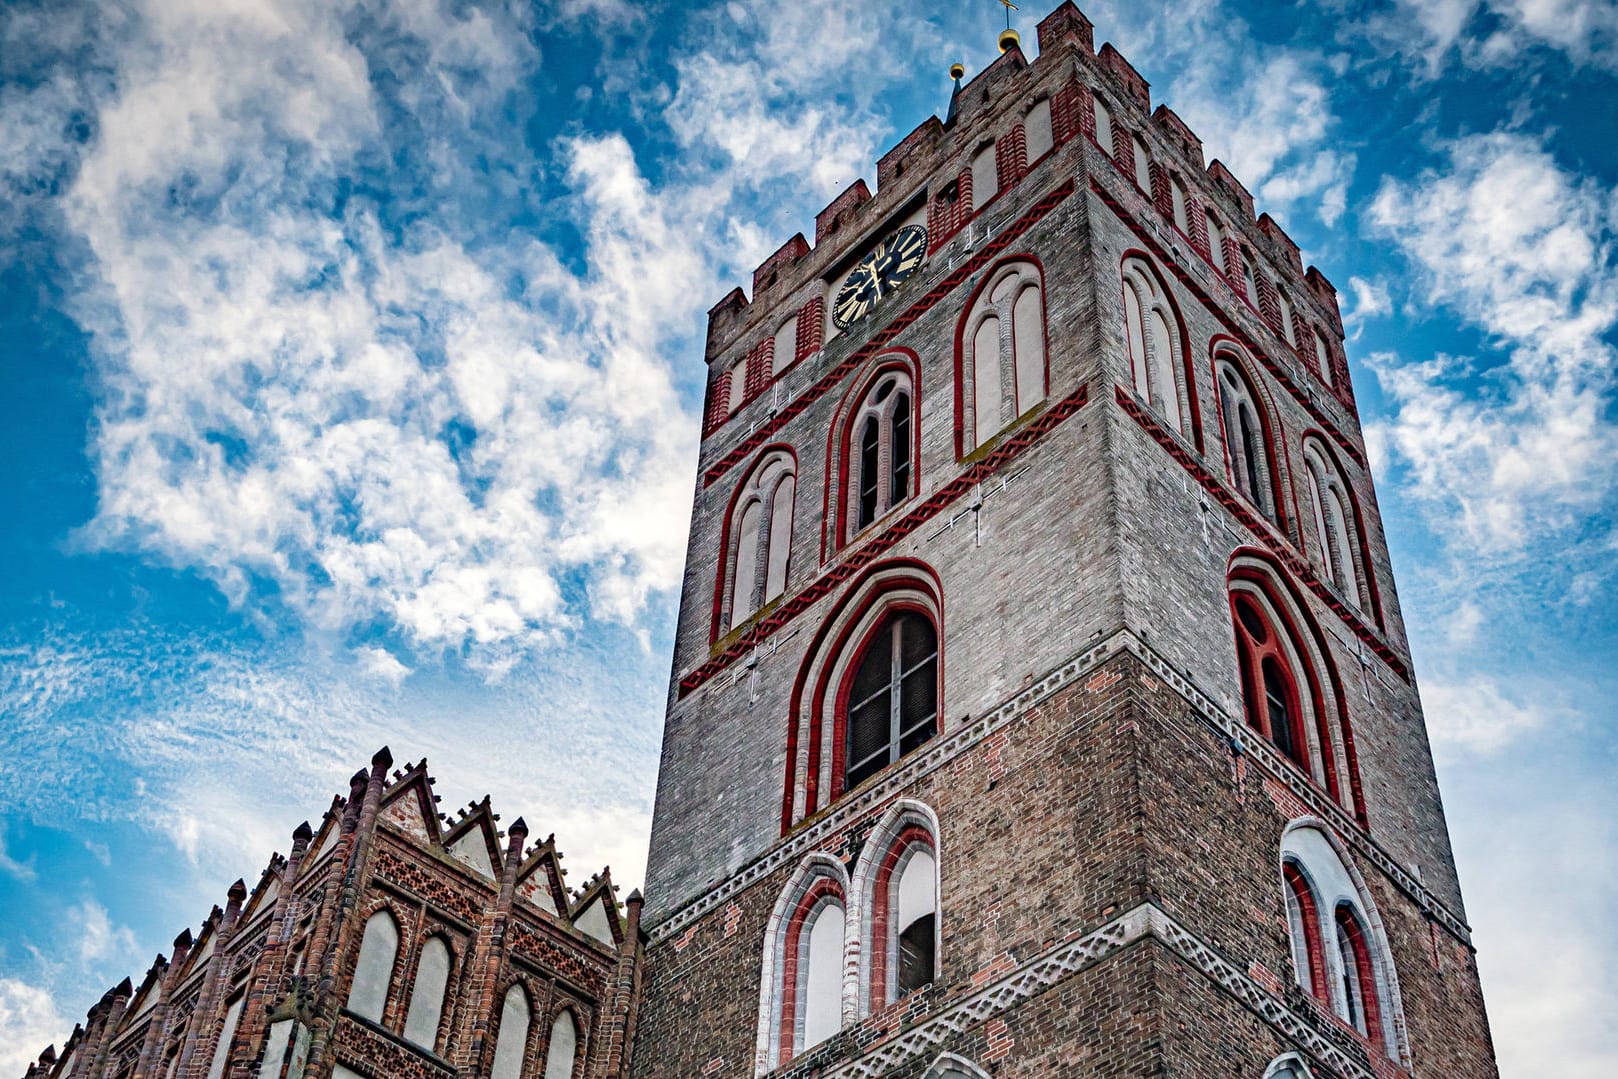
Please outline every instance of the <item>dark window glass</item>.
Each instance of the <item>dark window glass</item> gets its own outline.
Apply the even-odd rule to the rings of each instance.
[[[867,419],[862,428],[860,440],[860,459],[858,528],[863,528],[872,523],[877,516],[879,467],[879,422],[874,416]]]
[[[891,431],[891,475],[888,501],[890,507],[902,501],[909,494],[911,445],[910,432],[911,419],[910,412],[910,400],[908,394],[900,394],[895,403]]]
[[[850,789],[931,739],[937,732],[937,636],[931,621],[916,612],[903,612],[886,618],[872,635],[850,685],[847,708],[845,746],[845,788]]]
[[[916,920],[901,933],[898,944],[899,961],[898,966],[897,994],[901,997],[918,990],[931,983],[935,975],[935,915],[929,914]]]
[[[1278,662],[1273,657],[1266,657],[1262,662],[1265,702],[1271,739],[1284,754],[1296,762],[1302,764],[1302,759],[1293,725],[1290,687],[1287,679]]]
[[[1254,644],[1264,644],[1268,637],[1268,632],[1262,618],[1249,601],[1242,599],[1237,602],[1237,612],[1243,626],[1251,636]]]

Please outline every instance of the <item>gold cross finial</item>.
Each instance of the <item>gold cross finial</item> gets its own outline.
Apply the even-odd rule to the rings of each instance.
[[[1020,37],[1011,25],[1011,12],[1019,10],[1018,5],[1011,0],[997,0],[1005,7],[1006,27],[1000,36],[998,44],[1002,53],[1007,52],[1012,47],[1020,44]]]

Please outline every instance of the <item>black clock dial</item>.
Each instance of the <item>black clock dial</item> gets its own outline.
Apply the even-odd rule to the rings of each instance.
[[[911,225],[900,228],[868,254],[854,267],[833,302],[833,320],[838,327],[845,330],[865,316],[889,293],[895,289],[920,266],[926,254],[927,234],[923,226]]]

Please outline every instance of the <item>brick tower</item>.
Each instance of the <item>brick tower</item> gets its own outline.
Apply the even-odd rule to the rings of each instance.
[[[816,216],[814,245],[796,235],[709,313],[708,394],[642,923],[650,935],[632,1071],[638,1077],[793,1075],[931,1077],[1496,1075],[1488,1025],[1352,390],[1334,289],[1221,163],[1205,164],[1199,139],[1111,45],[1095,52],[1090,21],[1069,3],[1041,22],[1035,62],[1015,44],[878,162],[876,191],[856,181]]]

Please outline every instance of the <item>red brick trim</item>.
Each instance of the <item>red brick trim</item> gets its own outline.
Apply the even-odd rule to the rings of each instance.
[[[751,456],[754,451],[867,360],[885,347],[961,284],[1002,254],[1026,232],[1069,197],[1075,190],[1075,183],[1069,179],[1046,195],[972,257],[947,276],[838,365],[782,409],[776,416],[731,450],[703,473],[703,487],[710,486],[737,464]]]

